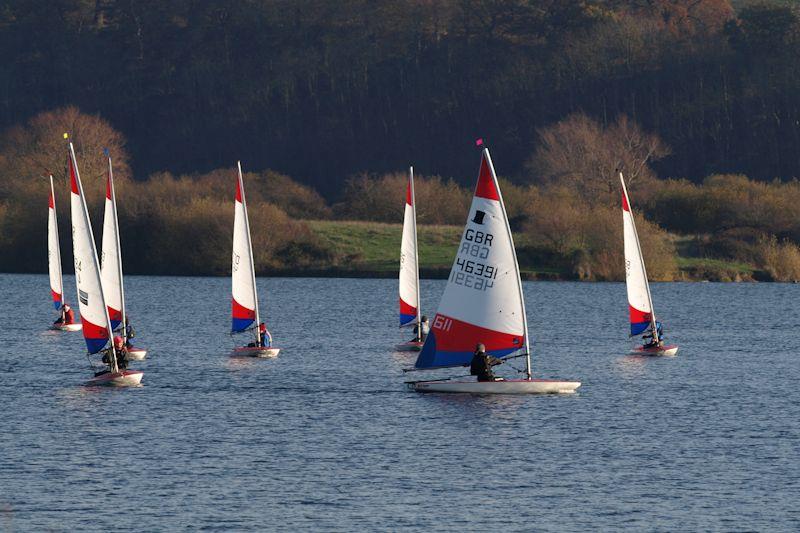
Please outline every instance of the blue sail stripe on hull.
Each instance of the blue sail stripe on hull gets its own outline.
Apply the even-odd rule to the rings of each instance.
[[[410,323],[416,320],[416,315],[402,314],[400,314],[400,325],[402,326]]]
[[[249,327],[254,323],[254,319],[240,319],[232,318],[232,332],[237,333],[245,330]]]
[[[474,351],[442,351],[436,349],[436,341],[435,334],[431,332],[428,336],[421,352],[415,364],[415,368],[419,369],[448,367],[469,365],[474,354]],[[512,348],[497,350],[486,350],[489,355],[499,358],[503,358],[520,351],[520,348]]]
[[[88,350],[90,354],[94,354],[100,351],[105,347],[109,340],[106,338],[95,339],[85,338]]]

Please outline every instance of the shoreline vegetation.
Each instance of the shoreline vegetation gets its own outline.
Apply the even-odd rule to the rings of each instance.
[[[403,224],[359,221],[307,220],[299,222],[306,225],[322,249],[336,249],[339,255],[337,261],[326,264],[295,266],[264,266],[259,270],[258,277],[382,278],[391,279],[398,277],[399,244]],[[678,269],[670,278],[661,277],[655,281],[722,282],[749,282],[794,281],[777,279],[768,272],[748,263],[679,255],[675,258]],[[422,225],[418,226],[420,256],[420,274],[422,279],[447,279],[464,226],[450,225]],[[516,243],[519,255],[522,279],[528,281],[623,281],[623,278],[599,278],[581,277],[579,272],[554,265],[545,254],[538,253],[524,234]],[[131,275],[229,276],[229,272],[222,270],[191,272],[152,272],[131,269],[125,264]],[[671,237],[676,249],[691,252],[699,237]],[[46,273],[46,262],[43,268],[25,273]],[[65,263],[65,274],[72,273],[71,265]],[[17,271],[3,270],[3,273],[21,273]],[[132,258],[134,264],[142,263]]]
[[[700,183],[658,177],[648,164],[668,150],[657,136],[622,118],[607,128],[583,115],[573,115],[540,132],[540,143],[524,175],[500,179],[524,279],[604,281],[624,280],[624,262],[620,197],[616,168],[623,153],[629,190],[650,280],[659,281],[800,281],[800,181],[762,183],[741,175],[711,175]],[[122,136],[100,117],[83,114],[73,107],[37,115],[24,126],[0,136],[0,161],[7,172],[0,182],[0,272],[45,272],[48,183],[44,170],[62,167],[65,151],[59,132],[72,131],[96,240],[100,243],[105,167],[103,147],[112,146],[123,259],[127,274],[229,276],[236,171],[230,167],[201,174],[177,175],[162,171],[142,180],[132,179]],[[245,173],[256,270],[264,276],[320,276],[397,277],[403,203],[407,175],[403,172],[355,175],[345,179],[339,196],[327,200],[313,188],[274,171]],[[415,178],[421,276],[443,278],[448,275],[473,192],[452,179],[418,174]],[[67,180],[63,172],[54,172],[64,272],[70,273],[72,263]]]

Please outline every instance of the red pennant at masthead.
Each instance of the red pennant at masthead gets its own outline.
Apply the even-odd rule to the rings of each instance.
[[[493,179],[485,153],[482,157],[478,181],[475,192],[475,196],[491,200],[499,201],[499,195]]]
[[[71,189],[72,193],[76,194],[80,194],[77,184],[75,167],[75,163],[70,153],[68,157],[69,161],[69,169],[70,173]]]

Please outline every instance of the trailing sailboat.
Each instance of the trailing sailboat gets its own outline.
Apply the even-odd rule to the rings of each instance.
[[[142,371],[127,370],[125,361],[112,341],[113,331],[101,279],[98,258],[82,185],[77,165],[73,146],[70,141],[69,146],[68,169],[71,187],[71,215],[76,281],[80,311],[83,324],[83,332],[89,354],[104,353],[104,361],[108,366],[108,370],[99,372],[89,381],[89,385],[109,385],[124,386],[139,385],[143,375]]]
[[[571,393],[580,386],[580,382],[536,379],[532,378],[529,339],[521,279],[511,231],[499,186],[488,150],[484,148],[476,187],[468,218],[451,272],[429,335],[415,364],[415,371],[470,365],[477,344],[483,344],[488,355],[501,360],[517,357],[526,357],[525,379],[486,381],[437,380],[409,382],[409,386],[420,392],[450,392],[502,394]]]
[[[136,360],[143,360],[148,350],[132,346],[129,337],[133,331],[129,324],[129,318],[126,312],[120,239],[112,162],[110,154],[106,151],[108,165],[106,185],[106,193],[102,245],[102,251],[101,278],[112,328],[119,331],[129,359]]]
[[[425,336],[423,321],[421,315],[417,239],[413,167],[410,167],[405,201],[403,230],[401,246],[399,280],[399,305],[400,327],[414,326],[417,336],[413,340],[396,345],[397,351],[417,351],[421,350]]]
[[[240,162],[237,161],[238,177],[235,201],[232,265],[232,334],[250,330],[254,334],[255,340],[246,346],[234,348],[232,355],[258,357],[276,357],[281,349],[272,347],[272,338],[260,318],[251,237],[247,207]]]
[[[625,183],[622,172],[618,172],[622,188],[622,204],[626,282],[630,319],[631,337],[644,334],[645,344],[634,349],[636,354],[659,355],[675,355],[678,350],[678,345],[666,345],[663,340],[661,323],[656,320],[646,269]]]
[[[50,187],[48,218],[48,264],[51,294],[53,304],[56,310],[60,312],[60,317],[52,324],[51,329],[63,331],[80,331],[82,327],[81,323],[75,321],[73,309],[66,303],[63,287],[63,279],[61,263],[60,248],[53,181],[53,175],[49,175]]]

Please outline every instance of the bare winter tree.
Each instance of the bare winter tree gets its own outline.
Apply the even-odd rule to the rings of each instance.
[[[67,155],[66,142],[62,135],[67,132],[74,145],[81,175],[87,188],[96,189],[93,185],[106,172],[106,162],[103,150],[107,148],[113,158],[115,179],[129,176],[128,156],[123,135],[99,116],[83,114],[74,106],[37,114],[24,125],[12,128],[4,133],[0,141],[0,151],[10,178],[32,178],[52,173],[55,179],[64,179]]]
[[[552,126],[539,130],[539,146],[527,165],[535,180],[543,183],[568,187],[577,191],[586,199],[598,199],[605,202],[616,202],[619,188],[617,169],[622,169],[629,184],[634,186],[656,177],[648,164],[669,154],[669,149],[657,135],[644,132],[640,127],[625,116],[621,116],[606,128],[583,113],[571,115]]]

